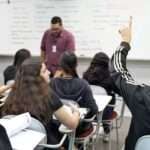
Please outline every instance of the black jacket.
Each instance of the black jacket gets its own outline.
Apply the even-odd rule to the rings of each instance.
[[[111,65],[110,72],[111,70],[111,75],[120,93],[123,97],[125,102],[130,110],[132,114],[132,118],[130,127],[126,141],[125,146],[125,150],[134,150],[136,142],[137,142],[138,138],[144,135],[150,134],[150,87],[146,85],[141,85],[136,83],[129,72],[126,67],[126,57],[130,48],[129,44],[125,42],[122,42],[119,47],[114,54],[111,61]]]
[[[98,112],[98,109],[92,94],[92,92],[89,85],[85,80],[78,78],[65,79],[63,78],[55,78],[51,80],[51,86],[52,88],[60,98],[73,100],[77,102],[78,103],[80,107],[90,108],[90,112],[87,117],[91,117]]]
[[[5,129],[1,124],[0,127],[0,150],[12,150],[12,148],[9,140]]]

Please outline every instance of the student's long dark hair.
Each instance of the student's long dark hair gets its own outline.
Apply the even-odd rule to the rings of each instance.
[[[26,49],[21,49],[17,51],[14,57],[14,60],[13,65],[17,67],[17,68],[22,64],[25,59],[26,61],[26,59],[31,57],[30,51]]]
[[[32,116],[36,118],[42,122],[44,124],[48,123],[49,119],[51,118],[52,112],[50,106],[49,99],[50,101],[51,97],[49,86],[46,82],[43,77],[40,76],[40,72],[41,70],[42,64],[39,60],[35,59],[28,59],[24,61],[24,62],[20,67],[17,73],[15,81],[15,84],[7,99],[2,111],[2,115],[6,115],[13,114],[15,115],[20,114],[26,112],[30,112]]]
[[[85,73],[83,74],[83,78],[87,80],[90,84],[97,85],[104,87],[106,89],[111,87],[109,85],[113,84],[112,83],[112,82],[109,71],[109,57],[107,56],[108,55],[102,52],[98,52],[100,53],[95,54],[94,58],[93,58],[89,67]]]
[[[62,69],[68,74],[72,76],[73,77],[78,77],[77,70],[76,72],[77,62],[77,58],[75,54],[71,52],[64,52],[61,57],[60,59],[60,63],[59,64],[61,68]]]

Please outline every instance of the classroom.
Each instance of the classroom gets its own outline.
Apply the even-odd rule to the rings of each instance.
[[[150,81],[149,77],[150,73],[150,47],[149,43],[150,31],[149,11],[150,3],[148,0],[121,0],[37,0],[0,0],[0,17],[1,21],[0,30],[0,113],[0,150],[106,150],[150,150],[150,121],[149,117],[150,113]]]

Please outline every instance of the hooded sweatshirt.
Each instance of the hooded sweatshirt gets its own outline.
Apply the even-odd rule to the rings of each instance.
[[[98,108],[93,97],[92,92],[89,85],[85,80],[78,78],[68,78],[70,79],[62,78],[53,78],[50,84],[55,93],[60,97],[58,98],[72,100],[78,103],[80,107],[87,108],[91,109],[86,117],[91,117],[97,113],[98,112]]]

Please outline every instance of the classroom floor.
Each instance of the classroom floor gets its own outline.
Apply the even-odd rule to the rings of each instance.
[[[132,117],[125,117],[122,125],[120,129],[119,130],[119,150],[121,150],[125,140],[125,138],[128,132],[130,122],[131,118]],[[104,143],[101,137],[100,137],[98,142],[96,144],[96,150],[109,150],[108,143]],[[116,143],[116,137],[115,128],[112,132],[111,139],[112,141],[111,146],[111,150],[117,150]]]

